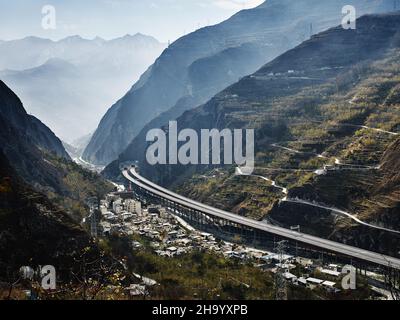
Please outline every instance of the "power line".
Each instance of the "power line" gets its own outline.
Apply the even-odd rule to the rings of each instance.
[[[287,286],[284,274],[286,271],[283,265],[284,259],[284,254],[285,254],[288,243],[288,241],[284,240],[277,243],[276,249],[277,255],[278,253],[279,264],[276,272],[275,281],[276,300],[288,300],[287,291]]]

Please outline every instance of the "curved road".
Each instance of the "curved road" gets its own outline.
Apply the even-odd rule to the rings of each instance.
[[[400,234],[400,231],[395,230],[367,223],[361,220],[352,214],[348,212],[332,207],[304,200],[288,198],[289,192],[287,188],[279,186],[275,181],[263,176],[259,175],[254,175],[254,174],[250,177],[255,177],[260,178],[266,181],[271,183],[272,186],[281,190],[286,196],[279,201],[284,202],[302,204],[331,211],[345,216],[351,219],[361,225],[367,226],[367,227],[392,233]],[[245,176],[242,171],[240,167],[236,167],[236,174],[241,176]]]
[[[327,206],[320,204],[307,201],[298,199],[285,198],[281,200],[283,201],[281,202],[287,202],[292,203],[303,204],[308,206],[312,206],[318,208],[334,212],[345,216],[351,219],[361,225],[371,228],[397,234],[400,234],[400,231],[390,229],[367,223],[363,221],[351,214],[345,211],[332,207]]]
[[[123,170],[124,177],[139,187],[150,192],[155,195],[170,201],[206,214],[252,228],[310,245],[365,261],[397,269],[400,269],[400,259],[365,250],[313,236],[301,233],[275,226],[266,224],[262,222],[247,218],[206,205],[179,195],[152,182],[139,175],[133,167],[129,170]]]

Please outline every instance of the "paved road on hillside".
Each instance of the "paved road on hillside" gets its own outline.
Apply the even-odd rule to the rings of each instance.
[[[323,249],[341,254],[361,260],[374,263],[383,266],[388,266],[396,269],[400,269],[400,259],[399,259],[336,242],[283,228],[267,224],[266,223],[247,218],[228,212],[206,205],[179,195],[148,180],[138,174],[133,167],[129,170],[123,170],[124,177],[139,187],[157,196],[169,201],[174,202],[183,206],[206,214],[215,217],[228,220],[235,223],[279,236]]]

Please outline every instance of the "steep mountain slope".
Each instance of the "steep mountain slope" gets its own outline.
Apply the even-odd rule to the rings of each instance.
[[[116,298],[124,298],[120,293],[121,289],[136,281],[129,271],[124,268],[119,256],[103,250],[97,242],[92,241],[86,232],[61,209],[53,204],[47,197],[31,188],[23,182],[0,150],[0,300],[7,299],[26,299],[26,290],[31,290],[43,300],[75,299]],[[38,266],[51,265],[55,267],[56,273],[56,290],[45,292],[39,289],[40,282],[22,280],[19,271],[22,266],[31,266],[36,272]],[[110,285],[116,286],[115,292],[110,291]]]
[[[178,127],[196,129],[217,127],[222,128],[226,127],[239,128],[250,125],[258,127],[266,126],[263,130],[270,134],[283,135],[287,125],[283,122],[289,121],[294,111],[289,108],[284,109],[281,101],[274,101],[278,98],[284,98],[288,100],[299,109],[322,99],[320,96],[306,98],[301,91],[317,85],[341,80],[339,75],[351,68],[355,64],[364,60],[373,59],[383,55],[392,45],[397,36],[396,25],[390,26],[385,19],[392,19],[396,21],[396,15],[383,18],[366,16],[359,20],[360,24],[356,30],[345,30],[340,27],[334,28],[317,35],[294,49],[287,52],[266,65],[254,74],[243,79],[220,93],[204,105],[190,112],[184,113],[178,120]],[[146,165],[144,144],[146,148],[145,135],[141,135],[142,141],[131,144],[118,160],[106,168],[105,173],[115,177],[119,173],[117,167],[119,163],[138,160],[143,166],[142,171],[155,178],[159,176],[151,167]],[[291,95],[298,94],[302,98],[294,102]],[[271,105],[278,111],[268,110]],[[312,109],[305,115],[312,114]],[[270,129],[266,127],[269,120]],[[285,119],[285,112],[289,113]],[[279,115],[275,117],[274,111]],[[259,134],[264,135],[262,130]]]
[[[107,107],[126,92],[133,81],[136,81],[139,77],[163,50],[166,46],[151,37],[138,34],[133,36],[128,35],[124,37],[108,41],[99,38],[88,40],[75,36],[54,42],[49,40],[30,37],[24,39],[4,42],[0,44],[0,78],[9,85],[29,108],[28,111],[42,120],[54,130],[56,134],[71,143],[76,139],[94,131]]]
[[[7,154],[16,153],[11,149],[16,145],[12,140],[20,138],[26,143],[44,149],[50,152],[54,152],[58,156],[69,159],[68,155],[65,151],[60,140],[54,135],[54,133],[36,118],[27,114],[19,99],[4,83],[0,81],[0,120],[2,124],[1,129],[2,149],[7,150]],[[18,133],[13,132],[13,130],[17,131]]]
[[[37,119],[27,114],[20,100],[4,83],[0,81],[0,295],[0,299],[24,298],[23,289],[39,291],[32,282],[22,280],[19,271],[21,266],[30,266],[37,270],[38,266],[51,265],[56,268],[57,278],[57,292],[52,291],[49,298],[86,298],[89,292],[95,296],[101,287],[115,282],[115,273],[121,274],[128,282],[132,281],[117,258],[99,248],[79,225],[83,216],[87,216],[88,210],[83,202],[87,197],[101,195],[113,187],[98,176],[82,169],[72,162],[63,147],[60,140],[43,124]],[[90,278],[95,280],[86,285],[82,289],[82,282]],[[46,292],[40,292],[41,297],[46,297]]]
[[[72,256],[89,245],[89,239],[86,233],[82,230],[67,215],[51,204],[49,200],[26,185],[11,167],[6,158],[0,150],[0,270],[0,279],[4,281],[11,274],[15,274],[22,265],[42,265],[50,262],[64,268],[71,268],[73,263]]]
[[[104,192],[112,187],[98,176],[84,170],[73,163],[64,148],[61,141],[39,120],[27,114],[20,100],[4,83],[0,81],[0,150],[7,158],[11,165],[16,171],[18,175],[37,190],[45,193],[66,209],[72,216],[78,220],[86,213],[82,202],[86,197]]]
[[[121,100],[111,107],[102,120],[83,156],[86,161],[98,164],[106,164],[115,159],[139,133],[147,123],[154,119],[153,125],[158,126],[165,121],[167,117],[176,118],[182,112],[205,102],[218,92],[242,77],[253,72],[264,63],[298,44],[309,37],[310,33],[318,32],[340,23],[342,8],[348,2],[339,0],[331,1],[300,0],[296,1],[267,1],[257,8],[240,12],[221,24],[201,29],[176,41],[158,58],[156,62]],[[386,11],[393,8],[393,2],[384,0],[375,2],[353,1],[360,15],[365,13]]]
[[[385,178],[380,185],[375,188],[376,192],[385,192],[399,186],[400,184],[400,139],[398,139],[391,144],[385,152],[382,159],[382,170],[385,174]]]
[[[120,159],[106,169],[106,175],[118,175],[118,164],[126,161],[139,160],[140,173],[167,186],[175,186],[181,193],[209,204],[257,219],[266,219],[270,222],[287,227],[299,224],[303,231],[397,256],[400,249],[399,190],[396,156],[400,131],[400,102],[399,98],[400,70],[400,13],[364,16],[358,20],[356,31],[338,27],[319,34],[269,63],[254,74],[243,79],[220,93],[203,106],[183,114],[178,120],[178,129],[191,128],[197,130],[210,128],[256,128],[256,176],[247,177],[237,176],[233,166],[218,168],[202,166],[149,166],[143,156],[138,159],[134,144],[130,146]],[[359,221],[373,225],[363,225]]]

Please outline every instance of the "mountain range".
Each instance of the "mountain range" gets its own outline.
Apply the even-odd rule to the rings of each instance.
[[[357,20],[357,30],[346,30],[339,26],[320,33],[265,65],[255,73],[242,79],[218,94],[205,104],[186,112],[177,119],[179,130],[187,128],[195,129],[254,128],[256,133],[256,175],[252,177],[239,177],[232,166],[223,167],[207,166],[151,166],[146,162],[145,153],[133,142],[119,158],[105,169],[104,175],[116,178],[119,174],[120,166],[127,162],[138,161],[141,174],[163,185],[175,188],[188,197],[256,219],[266,219],[273,223],[287,227],[300,224],[305,232],[370,249],[397,255],[400,248],[398,210],[400,202],[399,191],[393,163],[398,151],[398,134],[400,127],[399,73],[400,41],[400,13],[376,15],[366,15]],[[370,227],[357,223],[349,215],[375,226]],[[391,228],[394,232],[384,231],[378,227]],[[167,131],[167,123],[163,127]]]
[[[124,288],[131,290],[139,281],[148,282],[135,271],[161,282],[152,287],[162,296],[180,296],[177,292],[184,288],[194,288],[203,274],[204,265],[218,265],[222,272],[207,280],[220,279],[220,287],[241,293],[245,283],[254,283],[252,269],[235,261],[228,263],[210,256],[203,261],[200,251],[174,258],[157,257],[147,250],[148,240],[138,252],[131,249],[134,237],[114,232],[93,242],[81,222],[89,216],[88,198],[102,199],[115,187],[105,178],[127,182],[121,176],[121,168],[135,162],[141,175],[192,199],[247,217],[289,229],[298,225],[302,232],[400,258],[400,12],[386,13],[394,7],[391,0],[353,1],[358,11],[357,29],[348,31],[341,26],[342,8],[349,1],[271,0],[256,8],[242,11],[221,24],[201,29],[180,39],[165,49],[156,61],[145,71],[147,67],[165,47],[152,38],[138,34],[109,41],[99,38],[88,41],[77,36],[57,41],[29,37],[21,40],[0,42],[0,102],[0,299],[6,286],[10,299],[14,284],[20,281],[19,268],[23,265],[37,266],[49,263],[57,266],[57,292],[51,292],[50,297],[95,299],[102,288],[105,298],[126,298]],[[203,129],[255,129],[256,168],[253,175],[244,176],[236,165],[149,165],[146,159],[146,133],[152,128],[162,128],[168,137],[168,121],[176,119],[178,130],[190,128],[199,133]],[[122,92],[129,92],[108,110],[95,133],[91,134],[99,109]],[[82,159],[100,165],[109,163],[101,176],[74,163],[86,147]],[[220,276],[226,273],[227,268],[239,272],[246,269],[246,280],[231,279],[236,285],[226,286]],[[183,274],[176,278],[175,264],[181,266],[183,261],[187,268]],[[130,88],[126,88],[142,72],[142,77]],[[174,266],[165,274],[159,274],[168,265]],[[265,271],[255,277],[265,282]],[[198,297],[182,290],[181,296]],[[236,235],[235,242],[241,243],[241,235]]]
[[[75,36],[56,41],[34,37],[28,37],[20,40],[6,41],[0,43],[0,78],[10,86],[28,107],[28,112],[36,116],[46,123],[59,137],[70,143],[94,131],[97,125],[108,106],[125,93],[162,51],[166,46],[150,36],[135,34],[111,40],[97,38],[90,40]]]
[[[185,111],[204,103],[217,93],[245,76],[254,72],[265,63],[305,40],[311,35],[341,23],[342,17],[342,8],[348,1],[337,0],[333,1],[300,0],[295,2],[287,0],[271,0],[253,9],[241,11],[229,19],[217,25],[203,28],[179,39],[167,49],[163,53],[124,97],[116,102],[104,116],[83,155],[84,160],[92,163],[105,165],[116,159],[136,136],[146,134],[140,131],[147,125],[157,128],[167,121],[175,119]],[[391,0],[382,0],[371,2],[357,0],[352,3],[356,6],[358,15],[377,12],[385,12],[394,8]]]

